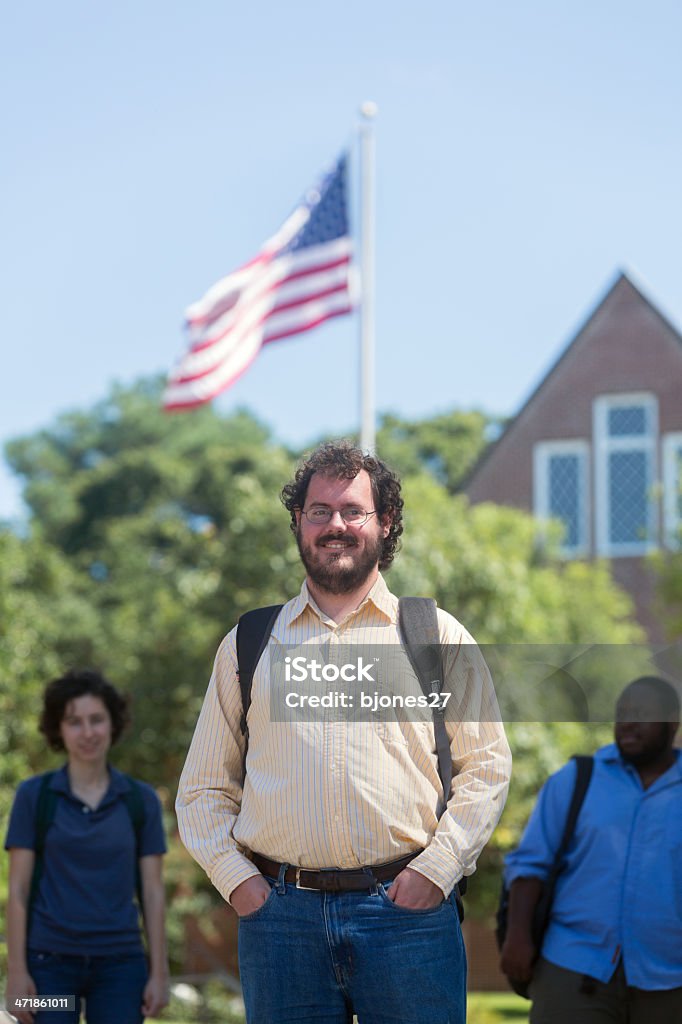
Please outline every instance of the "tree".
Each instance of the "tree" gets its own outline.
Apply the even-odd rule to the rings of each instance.
[[[454,493],[467,473],[486,447],[490,436],[500,425],[500,421],[481,412],[453,410],[424,420],[410,421],[389,413],[382,415],[377,433],[377,449],[383,459],[403,477],[418,475],[426,471],[449,491]]]
[[[89,635],[98,628],[94,611],[79,592],[75,576],[67,562],[60,554],[44,542],[36,532],[23,539],[4,528],[0,533],[0,798],[3,802],[2,810],[7,810],[6,795],[28,771],[40,769],[44,757],[45,743],[37,737],[36,720],[42,689],[48,679],[60,672],[63,657],[85,657],[89,647]]]
[[[426,474],[405,480],[405,542],[391,574],[391,583],[396,592],[433,595],[442,607],[452,610],[474,634],[479,643],[630,643],[642,638],[642,632],[632,621],[632,602],[613,582],[604,563],[563,562],[558,555],[558,536],[544,541],[535,521],[523,511],[490,504],[470,506],[464,497],[453,496]]]
[[[209,654],[241,612],[258,603],[285,599],[298,581],[297,558],[277,493],[291,471],[291,456],[281,447],[271,442],[267,429],[243,411],[223,420],[209,407],[189,416],[164,414],[160,407],[161,383],[144,381],[130,389],[114,388],[112,395],[89,411],[65,414],[52,428],[7,446],[12,467],[26,479],[25,498],[49,545],[67,560],[78,589],[86,595],[94,616],[85,652],[67,647],[66,661],[80,660],[83,654],[134,695],[137,741],[121,750],[125,764],[155,783],[177,778],[205,688]]]
[[[652,557],[652,562],[657,575],[657,595],[661,618],[666,634],[672,642],[678,642],[682,634],[682,550],[655,553]]]

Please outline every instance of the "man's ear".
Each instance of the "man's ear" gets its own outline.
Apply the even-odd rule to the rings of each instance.
[[[302,511],[300,508],[296,508],[293,510],[295,516],[296,526],[299,527],[301,521]]]
[[[382,532],[384,539],[387,537],[390,531],[392,523],[392,517],[389,513],[381,518]]]

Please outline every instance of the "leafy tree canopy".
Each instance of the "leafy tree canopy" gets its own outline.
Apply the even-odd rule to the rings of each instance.
[[[454,493],[485,448],[491,436],[499,427],[500,421],[478,411],[453,411],[424,420],[410,421],[389,413],[382,416],[377,433],[377,448],[383,459],[404,477],[428,473],[449,492]]]

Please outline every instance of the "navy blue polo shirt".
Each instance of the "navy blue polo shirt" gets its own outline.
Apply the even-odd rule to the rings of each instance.
[[[30,917],[27,944],[30,950],[67,954],[115,955],[139,952],[142,948],[137,905],[135,901],[136,879],[136,844],[134,828],[122,794],[131,787],[126,777],[110,766],[110,785],[97,810],[92,810],[71,792],[66,765],[52,777],[50,786],[60,794],[56,802],[54,818],[46,834],[41,879]],[[4,848],[35,849],[36,811],[42,775],[25,781],[17,788]],[[160,855],[166,851],[160,803],[153,789],[145,783],[139,783],[144,804],[144,823],[141,830],[139,856]]]

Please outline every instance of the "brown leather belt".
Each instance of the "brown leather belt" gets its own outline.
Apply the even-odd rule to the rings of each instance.
[[[297,888],[329,892],[368,890],[378,882],[390,881],[416,857],[416,852],[398,860],[368,867],[349,870],[324,869],[320,870],[288,866],[284,875],[285,882],[295,884]],[[282,865],[254,852],[252,858],[254,864],[264,874],[277,879]]]

